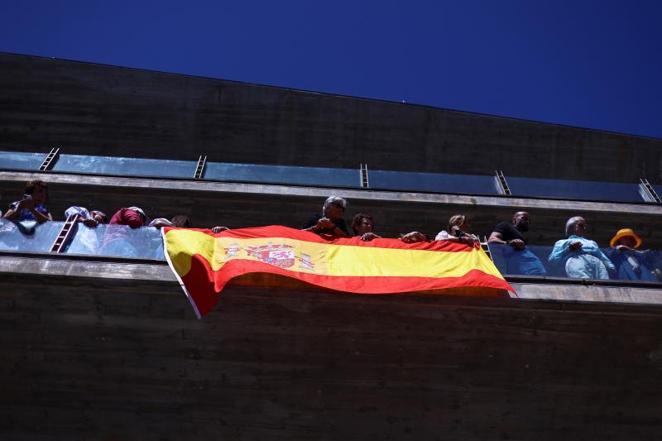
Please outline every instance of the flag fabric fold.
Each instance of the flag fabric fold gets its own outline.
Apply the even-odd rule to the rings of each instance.
[[[199,318],[209,312],[217,303],[219,294],[231,279],[250,273],[268,273],[295,279],[308,284],[338,291],[360,294],[389,294],[439,290],[464,287],[489,288],[514,292],[482,249],[450,241],[437,241],[406,244],[397,239],[377,239],[367,242],[354,238],[327,240],[313,233],[281,226],[269,226],[231,230],[215,234],[209,230],[163,227],[163,236],[166,259],[179,281]]]

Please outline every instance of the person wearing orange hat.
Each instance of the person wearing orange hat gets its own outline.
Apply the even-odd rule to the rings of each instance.
[[[630,228],[623,228],[618,231],[610,241],[610,245],[611,249],[607,251],[607,254],[616,267],[617,278],[624,280],[659,281],[652,269],[652,255],[649,250],[641,250],[637,249],[642,245],[642,239]]]

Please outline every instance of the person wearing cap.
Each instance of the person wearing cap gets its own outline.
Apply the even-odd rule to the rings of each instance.
[[[658,282],[657,274],[650,268],[654,267],[650,250],[639,250],[643,242],[640,236],[635,233],[631,228],[623,228],[618,231],[610,241],[610,248],[606,253],[615,265],[616,269],[617,278],[623,280],[636,280]]]
[[[122,208],[115,213],[111,218],[109,224],[127,225],[133,229],[138,228],[144,226],[148,223],[148,219],[144,212],[141,208],[134,206],[126,208]]]
[[[343,218],[347,203],[345,199],[337,196],[329,196],[326,200],[323,205],[321,214],[313,215],[304,226],[302,230],[313,232],[323,237],[332,239],[337,238],[350,237],[346,224]]]
[[[567,276],[571,278],[598,279],[609,279],[609,272],[615,273],[615,269],[614,265],[611,261],[600,249],[597,243],[584,237],[587,227],[587,223],[583,217],[576,216],[569,219],[566,223],[566,234],[567,238],[556,242],[553,249],[548,258],[549,263],[563,267]]]
[[[511,222],[503,221],[497,224],[488,239],[488,243],[492,244],[494,243],[508,245],[507,247],[502,247],[503,256],[506,261],[506,274],[545,276],[547,272],[539,258],[527,248],[527,240],[523,233],[529,231],[530,220],[530,216],[528,212],[520,211],[514,214]]]

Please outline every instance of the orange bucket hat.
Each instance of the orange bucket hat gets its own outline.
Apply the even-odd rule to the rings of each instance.
[[[610,245],[612,248],[616,246],[617,241],[624,237],[631,237],[635,239],[636,245],[635,243],[635,248],[639,248],[642,244],[642,240],[632,229],[628,228],[624,228],[619,230],[611,240]]]

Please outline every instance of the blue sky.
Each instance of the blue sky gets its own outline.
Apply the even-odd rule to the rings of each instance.
[[[443,1],[259,1],[46,1],[14,2],[0,0],[0,51],[30,54],[181,73],[420,104],[657,137],[662,137],[662,25],[662,1],[629,1]]]

